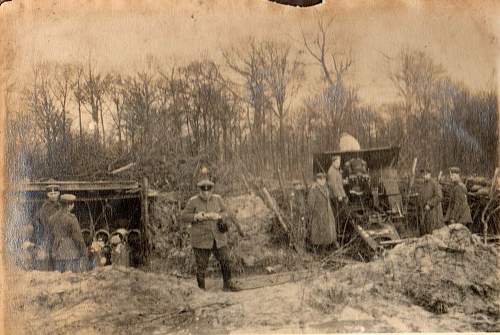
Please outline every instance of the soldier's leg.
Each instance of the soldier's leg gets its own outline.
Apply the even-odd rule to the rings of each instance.
[[[211,251],[212,250],[208,249],[193,248],[194,253],[195,257],[197,272],[196,276],[197,278],[198,287],[201,289],[205,289],[205,275]]]
[[[66,271],[66,261],[64,260],[55,260],[54,262],[55,266],[55,270],[62,273]]]
[[[231,270],[229,254],[229,250],[227,246],[222,247],[218,248],[214,245],[213,251],[216,258],[219,261],[221,269],[223,280],[223,290],[237,291],[239,289],[231,282]]]

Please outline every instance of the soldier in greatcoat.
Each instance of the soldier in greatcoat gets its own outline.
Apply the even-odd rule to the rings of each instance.
[[[425,166],[421,171],[423,175],[424,182],[420,191],[421,221],[419,227],[420,235],[431,234],[433,230],[443,227],[443,218],[442,201],[443,197],[441,187],[438,182],[432,179],[430,170]]]
[[[59,196],[60,194],[58,185],[49,185],[47,188],[47,198],[35,215],[34,235],[35,249],[34,259],[35,265],[35,269],[43,271],[53,270],[53,261],[51,253],[51,246],[53,237],[52,226],[51,228],[49,218],[60,209]]]
[[[473,222],[472,221],[471,213],[467,198],[467,191],[466,187],[462,182],[460,175],[460,169],[457,167],[451,167],[450,170],[450,177],[453,183],[453,185],[450,196],[450,200],[445,217],[445,221],[451,224],[458,223],[466,225]]]
[[[330,202],[330,197],[329,190],[326,184],[326,177],[324,173],[318,173],[316,176],[316,181],[309,191],[307,203],[308,210],[307,223],[307,240],[313,250],[320,251],[332,245],[332,244],[338,247],[336,232],[335,220]]]
[[[205,275],[211,253],[213,253],[220,264],[223,280],[223,291],[236,291],[240,289],[232,282],[227,236],[227,220],[229,217],[225,204],[221,196],[213,193],[214,183],[208,179],[203,179],[197,185],[200,191],[199,194],[190,198],[181,214],[181,218],[184,222],[191,223],[191,243],[195,257],[196,263],[196,276],[199,289],[205,289]],[[237,225],[238,231],[241,236],[245,236],[239,225]]]
[[[56,270],[62,272],[68,271],[77,272],[81,271],[81,261],[87,257],[87,251],[79,223],[75,215],[71,212],[74,207],[76,196],[69,194],[65,194],[61,196],[61,208],[55,214],[50,217],[51,225],[53,229],[52,257],[53,257]]]

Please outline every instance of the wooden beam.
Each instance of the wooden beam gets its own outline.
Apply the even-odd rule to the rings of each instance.
[[[148,231],[147,227],[149,227],[149,199],[148,195],[149,191],[149,185],[147,177],[144,176],[141,189],[142,206],[141,219],[142,223],[141,228],[141,235],[143,238],[141,242],[143,254],[142,252],[142,260],[145,264],[149,256],[149,250],[150,240]]]

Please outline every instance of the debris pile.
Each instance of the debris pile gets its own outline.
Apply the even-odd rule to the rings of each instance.
[[[310,297],[310,304],[321,309],[334,311],[345,306],[375,300],[404,302],[420,306],[435,314],[450,313],[461,313],[469,316],[480,315],[487,321],[477,327],[484,330],[499,329],[498,319],[500,315],[499,302],[500,282],[498,260],[498,253],[493,247],[485,245],[463,225],[455,224],[440,229],[415,241],[406,242],[397,246],[383,257],[373,262],[347,266],[333,274],[328,274],[314,282]]]

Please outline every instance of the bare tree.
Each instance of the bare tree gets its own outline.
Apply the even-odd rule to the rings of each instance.
[[[326,22],[322,16],[317,16],[316,25],[317,23],[317,33],[312,37],[307,37],[304,31],[301,30],[304,46],[309,54],[318,62],[321,67],[324,77],[329,86],[342,82],[344,76],[352,65],[352,57],[349,55],[342,57],[340,52],[332,51],[331,50],[333,42],[331,40],[335,38],[330,30],[334,19],[332,18]]]
[[[252,142],[252,149],[254,153],[255,160],[258,164],[257,170],[261,172],[266,164],[266,155],[261,153],[267,151],[266,140],[266,133],[264,128],[266,121],[266,112],[271,110],[271,102],[267,92],[266,77],[265,70],[262,63],[262,49],[256,44],[254,40],[250,40],[246,49],[240,50],[233,48],[223,53],[227,66],[243,78],[244,82],[244,100],[251,106],[253,113],[253,119],[248,112],[247,120],[251,133],[250,138]]]
[[[286,161],[285,153],[285,118],[290,110],[290,106],[293,98],[299,89],[301,81],[304,77],[303,64],[299,61],[298,57],[293,55],[291,51],[291,46],[268,41],[263,43],[261,47],[260,60],[264,69],[266,83],[270,92],[270,96],[273,101],[273,113],[278,119],[279,128],[278,129],[278,148],[280,160],[279,167]]]
[[[66,128],[68,118],[68,112],[67,107],[70,101],[71,97],[71,87],[73,79],[73,71],[72,67],[68,64],[64,64],[55,67],[55,78],[54,93],[55,97],[59,104],[62,118],[62,122],[63,126],[62,132],[63,150],[65,155],[67,150],[68,144],[67,132],[70,130]]]
[[[155,85],[155,74],[148,70],[137,72],[134,76],[124,79],[124,90],[123,103],[127,126],[127,129],[130,130],[134,141],[137,135],[139,142],[137,143],[141,152],[147,151],[151,149],[153,134],[153,126],[156,121],[155,115],[157,110],[157,91]]]
[[[332,33],[333,18],[326,21],[324,17],[317,15],[315,33],[313,36],[309,36],[302,30],[302,38],[303,44],[308,53],[320,66],[327,86],[321,94],[311,99],[307,102],[308,108],[316,108],[324,112],[324,120],[328,120],[325,136],[328,140],[328,146],[333,147],[337,141],[338,137],[345,126],[344,118],[350,118],[349,114],[355,110],[358,100],[356,88],[348,86],[345,81],[345,76],[351,68],[353,63],[351,54],[336,50],[335,44],[337,37]]]
[[[101,122],[102,140],[103,145],[105,145],[105,131],[103,117],[103,102],[109,82],[109,77],[97,72],[92,66],[90,58],[89,60],[88,70],[84,77],[83,94],[86,107],[96,125],[95,132],[96,140],[100,141],[99,121]]]
[[[121,74],[115,73],[110,75],[110,81],[108,89],[108,94],[111,101],[114,106],[114,112],[111,112],[111,116],[116,128],[118,135],[118,140],[119,152],[124,152],[124,133],[123,135],[124,129],[123,122],[124,124],[123,98],[124,94],[123,81]]]
[[[441,65],[436,64],[431,58],[422,51],[403,48],[395,59],[393,68],[389,74],[390,78],[402,99],[404,116],[401,123],[403,137],[399,141],[405,150],[414,152],[415,155],[423,158],[428,156],[425,152],[430,152],[434,142],[427,137],[429,133],[439,132],[438,119],[443,106],[439,106],[439,96],[441,91],[440,87],[444,87],[440,84],[444,78],[444,71]],[[426,138],[430,140],[421,142],[416,148],[409,148],[412,144],[413,138]]]
[[[74,80],[72,85],[73,95],[75,100],[77,104],[78,111],[79,133],[79,138],[81,144],[83,138],[82,115],[82,107],[85,103],[85,96],[83,88],[84,74],[84,70],[82,65],[78,64],[75,67],[75,73]]]
[[[35,134],[40,134],[43,142],[46,146],[47,158],[47,163],[49,170],[54,171],[62,167],[61,157],[57,154],[62,135],[66,126],[61,112],[57,107],[57,102],[54,93],[54,85],[51,68],[48,64],[36,64],[33,69],[33,82],[32,86],[27,88],[24,93],[26,108],[33,118],[35,124],[40,132],[35,132]]]

